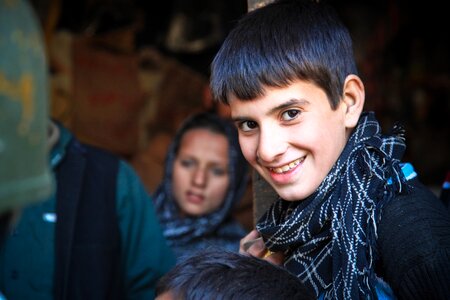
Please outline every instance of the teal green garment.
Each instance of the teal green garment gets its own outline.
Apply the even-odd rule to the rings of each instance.
[[[117,213],[121,236],[121,249],[124,254],[122,264],[125,271],[125,288],[127,295],[127,299],[153,299],[155,282],[175,264],[175,257],[164,238],[150,197],[146,192],[140,180],[132,168],[122,160],[119,165],[117,180]],[[57,217],[55,212],[56,202],[54,195],[46,201],[26,208],[16,226],[0,251],[0,289],[8,300],[19,299],[53,299],[53,285],[55,224]],[[59,141],[52,151],[51,158],[52,167],[55,168],[64,156],[65,148],[71,137],[70,132],[62,128],[61,136]]]

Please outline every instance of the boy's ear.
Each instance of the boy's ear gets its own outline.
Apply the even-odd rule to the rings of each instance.
[[[352,74],[347,76],[344,83],[343,92],[343,101],[346,110],[345,115],[345,126],[348,128],[354,128],[358,121],[363,109],[365,98],[365,91],[363,83],[361,79],[356,75]]]

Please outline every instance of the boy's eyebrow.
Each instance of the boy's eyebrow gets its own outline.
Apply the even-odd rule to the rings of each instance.
[[[279,111],[287,108],[293,105],[301,105],[310,104],[308,103],[310,102],[305,99],[299,99],[293,98],[289,100],[269,110],[266,114],[266,115],[270,115],[275,113]]]
[[[266,114],[268,116],[275,113],[279,111],[287,108],[293,105],[306,105],[310,103],[310,102],[305,99],[299,99],[293,98],[269,110]],[[238,116],[236,117],[232,117],[232,121],[236,123],[242,122],[244,121],[248,121],[248,117],[242,117]]]
[[[233,117],[231,118],[233,123],[239,123],[244,121],[248,121],[248,118],[244,117]]]

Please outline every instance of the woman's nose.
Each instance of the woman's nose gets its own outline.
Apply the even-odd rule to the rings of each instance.
[[[206,171],[202,168],[198,168],[194,171],[192,181],[194,185],[199,186],[205,186],[207,182],[207,175]]]

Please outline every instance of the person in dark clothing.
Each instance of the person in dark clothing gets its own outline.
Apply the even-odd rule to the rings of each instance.
[[[220,249],[210,249],[199,251],[178,264],[158,281],[156,289],[157,300],[226,299],[265,300],[282,299],[309,300],[316,299],[313,292],[307,288],[298,278],[285,269],[258,258]]]
[[[256,224],[256,228],[241,241],[241,252],[267,259],[274,263],[282,264],[313,290],[319,299],[450,299],[450,216],[439,199],[421,183],[411,164],[401,162],[406,145],[402,126],[396,125],[390,134],[383,134],[374,112],[363,112],[365,97],[364,85],[358,74],[354,58],[350,34],[333,9],[323,1],[303,0],[280,0],[251,11],[240,20],[225,40],[212,63],[211,86],[214,98],[230,105],[231,116],[238,128],[240,145],[245,157],[253,167],[275,190],[278,198]],[[257,241],[245,247],[251,240]]]
[[[19,221],[13,229],[0,252],[0,288],[8,299],[153,299],[156,281],[175,265],[176,260],[163,235],[151,200],[139,178],[128,164],[114,155],[102,149],[80,143],[68,130],[59,123],[51,122],[49,127],[50,161],[54,172],[57,191],[43,202],[25,208]]]

